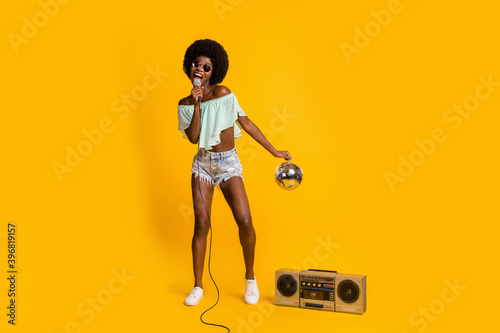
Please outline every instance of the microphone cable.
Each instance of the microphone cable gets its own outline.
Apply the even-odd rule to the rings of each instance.
[[[201,189],[201,180],[199,163],[200,157],[199,150],[198,152],[197,160],[198,176],[198,182],[199,192],[206,211],[209,223],[210,238],[209,249],[208,269],[209,275],[217,291],[217,300],[214,305],[213,305],[202,313],[200,316],[200,319],[203,324],[213,326],[219,327],[227,329],[227,333],[231,332],[229,328],[223,325],[213,323],[205,322],[203,319],[203,315],[210,310],[215,307],[218,303],[220,298],[220,294],[219,289],[212,275],[211,270],[211,260],[212,238],[212,228],[210,215],[202,194]],[[201,116],[202,112],[201,101],[199,102],[200,114],[200,127],[199,138],[200,140],[201,128]],[[198,142],[198,149],[200,148]]]

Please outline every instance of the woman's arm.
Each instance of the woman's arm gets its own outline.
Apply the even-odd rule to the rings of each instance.
[[[199,141],[200,125],[201,120],[200,117],[200,103],[198,103],[198,97],[202,97],[203,93],[204,87],[199,86],[195,86],[191,92],[191,96],[187,97],[183,99],[178,103],[181,105],[191,105],[190,101],[194,101],[194,110],[191,122],[189,127],[185,129],[186,135],[191,143],[195,144]]]
[[[194,106],[194,110],[191,122],[189,127],[185,129],[185,131],[186,135],[191,143],[195,144],[197,143],[199,139],[200,125],[200,107],[198,103]]]
[[[288,160],[292,159],[288,151],[279,151],[275,149],[272,145],[265,137],[258,127],[246,116],[239,116],[237,120],[243,129],[256,141],[263,147],[267,150],[275,157],[284,158]]]

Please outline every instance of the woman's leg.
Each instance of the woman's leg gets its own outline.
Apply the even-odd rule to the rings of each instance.
[[[233,176],[226,181],[221,182],[220,187],[228,204],[232,211],[234,217],[239,229],[239,233],[240,243],[243,249],[244,258],[246,269],[246,279],[254,279],[254,272],[253,268],[256,239],[256,234],[252,222],[249,204],[242,178],[237,176]]]
[[[195,280],[195,287],[197,286],[203,289],[202,279],[206,248],[206,242],[209,229],[209,217],[211,213],[211,207],[213,195],[213,186],[204,181],[197,178],[196,179],[193,173],[191,181],[193,203],[195,218],[194,234],[192,240],[193,269]],[[204,204],[200,195],[200,186],[205,204]],[[206,210],[205,205],[208,210],[208,216]]]

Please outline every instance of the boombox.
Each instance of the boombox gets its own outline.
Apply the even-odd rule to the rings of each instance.
[[[276,271],[275,278],[275,304],[278,305],[331,311],[360,314],[366,312],[366,275],[339,274],[335,271],[331,271],[310,269],[305,271],[290,269],[281,269]]]

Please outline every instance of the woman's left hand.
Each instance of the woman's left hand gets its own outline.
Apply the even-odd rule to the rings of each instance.
[[[287,160],[293,160],[291,156],[288,151],[284,150],[286,151],[278,151],[272,156],[279,158],[283,158]]]

